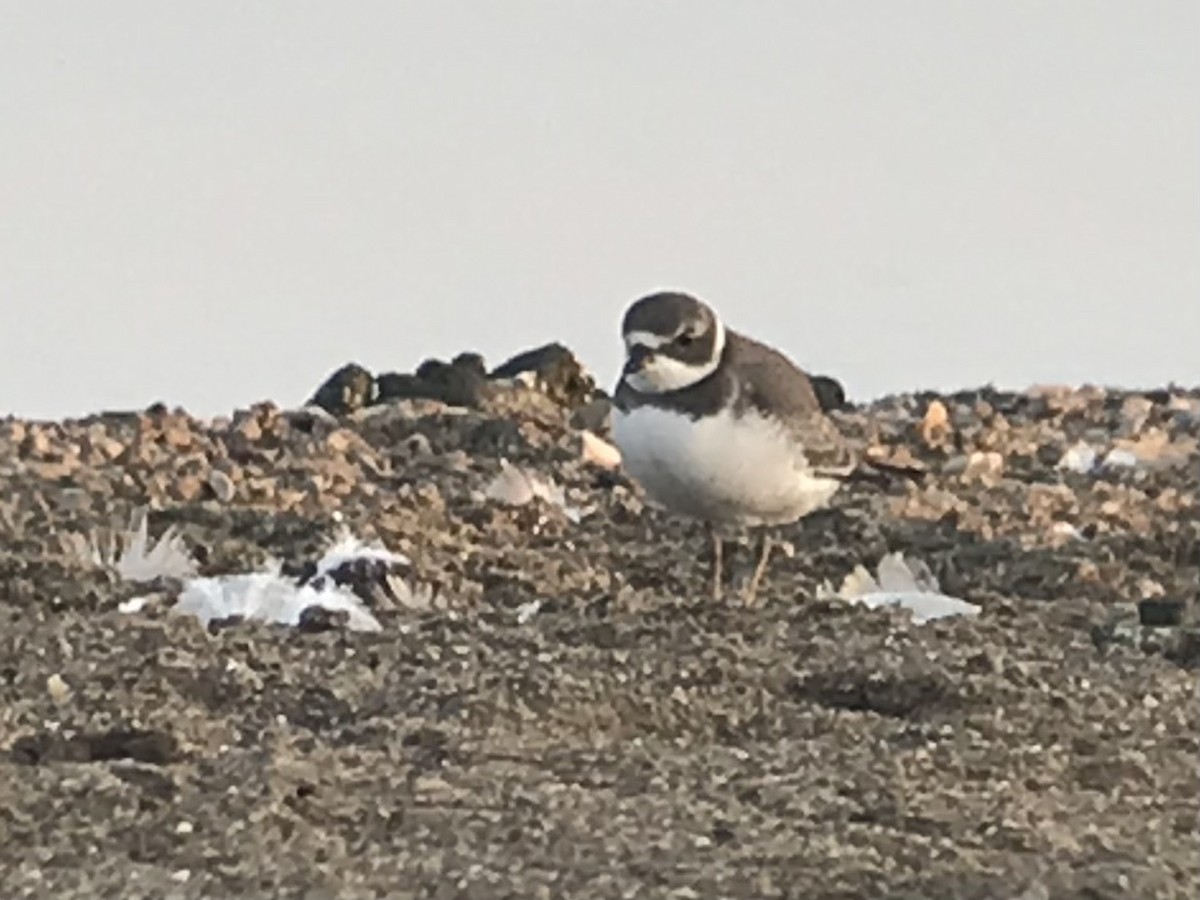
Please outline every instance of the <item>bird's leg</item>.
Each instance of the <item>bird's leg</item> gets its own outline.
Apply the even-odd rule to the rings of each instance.
[[[720,600],[722,592],[723,564],[723,540],[711,523],[706,523],[706,529],[711,537],[713,550],[712,575],[712,596],[714,600]]]
[[[762,544],[761,555],[743,595],[743,603],[747,606],[754,605],[758,588],[763,577],[769,560],[773,544],[769,533],[765,529],[762,533]]]

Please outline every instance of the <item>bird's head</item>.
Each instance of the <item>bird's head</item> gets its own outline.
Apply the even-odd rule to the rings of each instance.
[[[714,311],[698,299],[684,293],[662,292],[643,297],[632,304],[624,315],[621,329],[627,355],[622,377],[635,391],[646,394],[660,394],[685,389],[709,377],[718,367],[725,345],[726,336],[724,327]]]

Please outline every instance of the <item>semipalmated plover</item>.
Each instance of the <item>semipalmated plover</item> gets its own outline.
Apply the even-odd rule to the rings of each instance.
[[[808,376],[779,351],[725,327],[712,308],[685,293],[663,292],[644,297],[630,306],[621,323],[627,358],[615,392],[612,431],[626,469],[657,505],[704,522],[713,540],[713,596],[721,595],[723,538],[717,531],[722,526],[768,526],[793,522],[826,505],[847,477],[855,472],[859,458],[824,412]],[[742,598],[752,604],[771,552],[770,536],[764,528],[761,554]]]

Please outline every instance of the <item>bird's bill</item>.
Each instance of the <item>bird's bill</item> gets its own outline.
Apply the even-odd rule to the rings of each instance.
[[[628,347],[626,360],[623,371],[625,375],[633,375],[641,372],[654,357],[654,351],[650,348],[640,344],[634,344]]]

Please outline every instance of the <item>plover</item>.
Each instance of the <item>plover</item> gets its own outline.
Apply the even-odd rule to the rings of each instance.
[[[769,526],[793,522],[827,505],[844,480],[856,471],[859,460],[832,421],[825,415],[809,377],[781,352],[729,329],[707,304],[685,293],[660,292],[639,299],[626,310],[621,327],[627,358],[615,392],[612,431],[626,470],[660,507],[704,522],[713,542],[713,597],[721,597],[723,539],[719,529],[730,526]],[[763,527],[761,555],[742,596],[747,605],[753,602],[772,548],[769,532]]]

